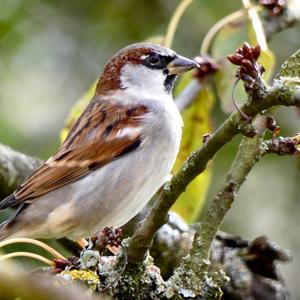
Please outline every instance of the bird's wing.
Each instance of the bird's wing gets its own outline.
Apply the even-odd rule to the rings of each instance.
[[[133,106],[129,108],[113,102],[95,100],[90,103],[81,116],[73,125],[66,139],[61,147],[55,155],[51,157],[45,162],[32,174],[30,178],[26,181],[10,196],[0,202],[0,210],[21,203],[32,203],[40,196],[70,183],[107,164],[113,160],[120,157],[137,148],[142,143],[142,136],[141,119],[147,112],[147,108],[143,106]]]

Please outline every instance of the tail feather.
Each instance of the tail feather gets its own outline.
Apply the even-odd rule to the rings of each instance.
[[[0,201],[0,210],[2,210],[12,206],[16,204],[16,199],[14,195],[15,194],[12,194]]]
[[[6,221],[0,224],[0,241],[1,241],[7,238],[12,234],[10,226],[8,226],[8,222]]]
[[[18,207],[15,211],[7,220],[0,224],[0,241],[6,239],[14,234],[18,231],[15,220],[18,215],[21,211],[26,205],[25,202]],[[14,204],[16,200],[13,194],[10,195],[0,202],[0,210],[7,208]]]

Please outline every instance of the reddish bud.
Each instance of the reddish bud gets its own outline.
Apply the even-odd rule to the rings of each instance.
[[[252,69],[252,62],[251,61],[247,59],[243,59],[242,61],[242,65],[245,67],[250,69],[251,67]]]
[[[242,48],[238,48],[236,52],[239,54],[243,55],[244,53],[243,49]]]
[[[227,58],[230,62],[236,65],[241,65],[242,59],[243,61],[243,56],[241,54],[235,53],[237,54],[228,55]]]
[[[252,47],[245,41],[242,48],[238,48],[235,53],[227,56],[227,59],[233,64],[240,66],[237,71],[236,77],[243,80],[247,85],[246,89],[248,88],[252,88],[254,83],[263,72],[264,70],[262,66],[258,64],[256,60],[260,56],[261,50],[259,45]]]
[[[259,45],[255,46],[252,50],[253,57],[256,61],[260,55],[261,51],[261,49]]]
[[[198,56],[193,59],[201,66],[195,71],[194,76],[194,77],[198,78],[201,81],[206,78],[210,75],[214,74],[215,72],[219,70],[219,67],[216,61],[210,57],[206,56]]]
[[[245,53],[245,58],[251,61],[254,59],[252,51],[252,47],[248,52]]]
[[[245,53],[245,54],[251,50],[251,47],[248,42],[244,42],[244,43],[242,48]]]

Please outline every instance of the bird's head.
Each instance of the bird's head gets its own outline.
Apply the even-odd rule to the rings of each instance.
[[[105,67],[97,85],[96,94],[103,95],[115,90],[134,89],[138,92],[143,92],[153,94],[170,93],[176,76],[199,66],[196,62],[177,54],[172,50],[159,45],[147,43],[138,43],[126,47],[122,49],[109,60]]]

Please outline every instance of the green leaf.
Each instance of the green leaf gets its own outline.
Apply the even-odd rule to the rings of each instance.
[[[182,114],[184,124],[182,140],[180,150],[175,164],[173,170],[175,172],[181,167],[183,163],[190,154],[201,146],[203,142],[203,135],[211,131],[211,122],[210,117],[212,108],[215,101],[211,88],[207,85],[201,90],[193,102]],[[174,205],[172,209],[182,216],[187,222],[192,222],[198,217],[204,203],[205,198],[209,185],[211,177],[211,169],[209,166],[205,171],[191,182],[184,193],[179,198]],[[191,72],[189,72],[182,76],[176,88],[175,93],[177,96],[183,89],[192,79]]]
[[[259,15],[256,10],[252,9],[251,12],[251,17],[248,21],[248,40],[251,45],[260,45],[261,49],[261,53],[259,59],[258,57],[258,62],[266,69],[262,76],[267,83],[271,78],[274,72],[276,61],[275,57],[272,51],[268,47],[265,34],[263,27],[262,22]]]

